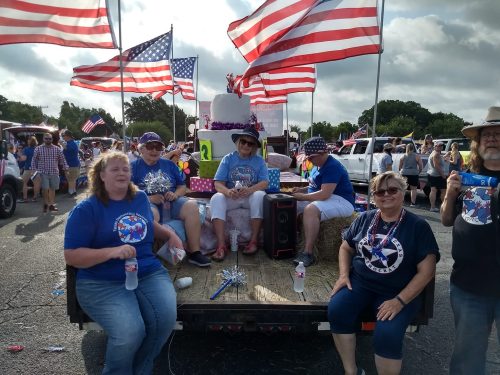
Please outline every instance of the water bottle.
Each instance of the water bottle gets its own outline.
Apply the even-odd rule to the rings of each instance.
[[[137,288],[138,284],[138,263],[136,258],[134,257],[135,258],[130,258],[125,261],[125,275],[126,273],[125,288],[128,290],[134,290]]]
[[[238,181],[235,182],[235,188],[238,192],[238,194],[243,187],[242,182],[238,180]],[[241,205],[242,203],[242,199],[238,199],[238,201]]]
[[[163,203],[162,210],[162,223],[166,223],[171,220],[171,203],[170,201],[166,201]]]
[[[476,174],[464,172],[459,172],[460,177],[461,175],[462,181],[462,185],[469,186],[483,186],[496,187],[498,184],[498,180],[496,177],[492,177]]]
[[[299,293],[304,291],[305,271],[306,271],[303,262],[299,262],[299,263],[295,269],[294,284],[294,291]]]

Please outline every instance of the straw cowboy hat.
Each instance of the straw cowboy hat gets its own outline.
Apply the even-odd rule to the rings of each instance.
[[[500,107],[489,107],[487,115],[484,121],[480,124],[472,125],[464,127],[462,130],[463,135],[469,138],[473,139],[477,138],[480,130],[485,127],[494,126],[500,126]]]
[[[387,150],[391,150],[395,147],[391,144],[393,143],[386,143],[383,145],[383,149],[384,151]]]

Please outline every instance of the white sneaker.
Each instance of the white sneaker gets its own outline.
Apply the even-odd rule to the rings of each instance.
[[[432,208],[431,207],[430,212],[439,212],[440,211],[439,208],[438,208],[434,207],[436,208]]]

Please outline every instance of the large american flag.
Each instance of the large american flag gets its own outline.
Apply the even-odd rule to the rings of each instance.
[[[241,82],[242,75],[235,78],[235,88],[237,88],[237,93],[246,95],[250,96],[250,106],[261,104],[272,104],[287,103],[287,96],[285,95],[268,96],[266,92],[265,88],[259,75],[257,75],[250,78],[248,87],[244,87]]]
[[[123,90],[127,92],[153,93],[154,92],[172,89],[173,87],[169,58],[171,47],[171,34],[168,32],[146,42],[127,50],[122,54],[123,70]],[[95,90],[112,92],[115,91],[121,91],[120,78],[120,57],[119,55],[106,62],[95,65],[80,66],[73,69],[74,75],[71,81],[71,85]]]
[[[281,68],[342,59],[359,55],[379,53],[380,35],[377,14],[377,0],[268,0],[250,16],[229,24],[228,35],[250,66],[244,74],[244,78]]]
[[[356,143],[356,139],[361,137],[362,135],[366,135],[367,133],[367,127],[368,127],[365,123],[365,125],[359,128],[358,129],[357,131],[353,133],[349,139],[343,141],[343,145],[351,145]]]
[[[193,83],[194,71],[197,57],[188,57],[186,58],[176,58],[171,60],[171,64],[174,86],[173,90],[164,91],[152,93],[152,98],[158,99],[168,92],[175,95],[180,92],[185,100],[196,100]]]
[[[107,1],[103,0],[73,0],[69,1],[31,0],[0,0],[0,45],[22,43],[44,43],[75,47],[102,48],[117,48],[108,17]]]
[[[83,132],[88,134],[89,133],[98,125],[103,125],[106,123],[105,122],[98,114],[94,114],[83,124],[82,129]]]
[[[316,69],[314,64],[309,65],[290,67],[279,69],[264,73],[259,73],[266,92],[267,96],[272,96],[285,95],[300,92],[314,92],[316,84]]]

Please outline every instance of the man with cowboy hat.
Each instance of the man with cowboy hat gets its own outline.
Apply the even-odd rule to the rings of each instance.
[[[493,323],[496,322],[498,342],[500,342],[500,243],[498,236],[498,187],[476,186],[469,186],[462,192],[462,179],[457,171],[452,171],[447,180],[447,188],[445,197],[441,207],[441,222],[447,226],[453,226],[452,254],[454,261],[450,283],[450,297],[455,323],[455,344],[450,365],[450,374],[485,374],[486,353]],[[463,127],[462,133],[471,140],[470,172],[500,179],[500,107],[490,107],[484,123]]]

